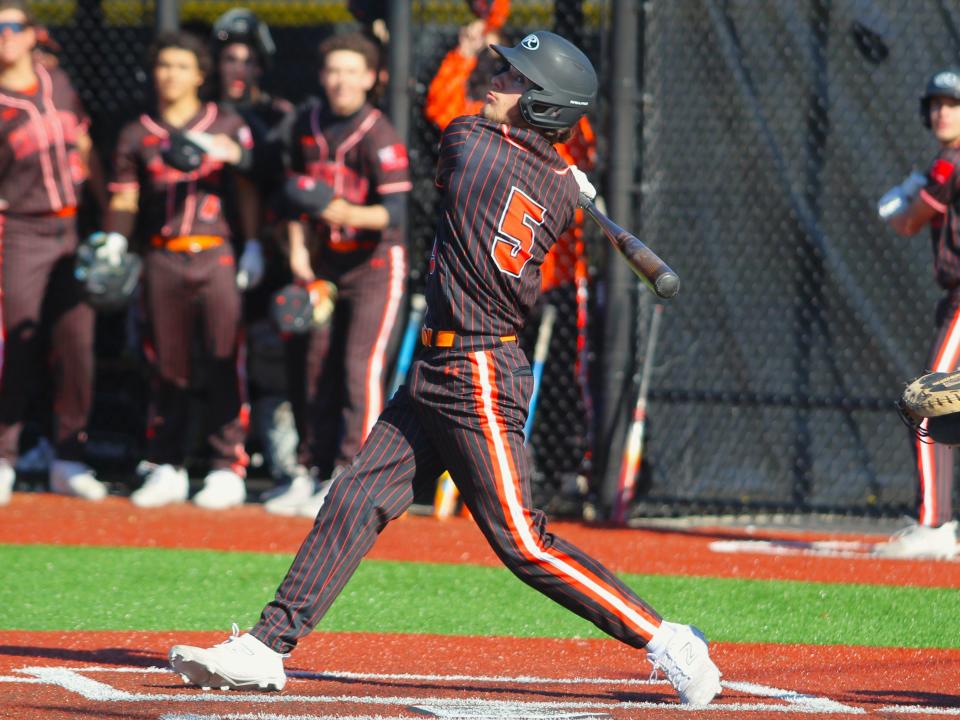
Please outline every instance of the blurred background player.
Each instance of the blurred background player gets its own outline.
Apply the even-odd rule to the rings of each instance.
[[[270,320],[269,309],[273,295],[292,280],[288,259],[280,250],[279,233],[285,233],[285,225],[279,216],[277,203],[285,174],[284,160],[285,142],[296,114],[292,103],[267,91],[263,86],[265,73],[270,69],[276,48],[268,26],[247,8],[234,8],[221,15],[212,26],[211,37],[216,68],[216,93],[220,103],[242,115],[254,137],[252,177],[261,201],[258,237],[265,239],[261,248],[264,264],[263,281],[243,294],[243,312],[246,346],[246,375],[251,411],[249,445],[261,451],[266,468],[276,484],[289,484],[296,475],[298,437],[288,390],[286,367],[287,344]]]
[[[206,374],[205,433],[211,454],[211,469],[193,502],[214,510],[238,505],[245,500],[245,423],[241,415],[240,376],[237,365],[241,309],[238,284],[255,285],[263,274],[262,257],[254,245],[258,208],[253,185],[233,170],[250,168],[253,143],[250,131],[239,115],[200,99],[199,92],[212,66],[206,42],[187,32],[162,33],[149,54],[158,101],[155,114],[145,114],[122,130],[116,152],[110,202],[104,229],[122,246],[135,230],[146,247],[144,281],[150,355],[156,371],[148,429],[150,471],[141,487],[130,498],[138,506],[153,507],[186,500],[189,488],[185,462],[192,342],[198,323],[202,332]],[[232,225],[242,226],[248,245],[237,264],[231,244]]]
[[[15,478],[15,466],[25,409],[45,371],[44,350],[49,350],[52,359],[54,390],[54,441],[56,456],[49,469],[51,490],[96,501],[104,497],[107,490],[82,459],[92,398],[94,312],[83,300],[83,292],[73,274],[77,244],[76,215],[91,152],[87,118],[64,72],[35,60],[36,32],[26,3],[16,0],[0,0],[0,230],[3,252],[0,300],[3,328],[0,373],[0,503],[8,502]]]
[[[368,103],[368,93],[375,86],[380,59],[378,47],[360,32],[333,36],[320,44],[320,84],[324,92],[324,103],[307,106],[298,116],[291,139],[291,170],[300,176],[298,183],[316,201],[295,205],[302,218],[288,225],[291,272],[296,280],[306,284],[320,280],[337,290],[331,322],[310,332],[305,366],[291,368],[294,402],[305,388],[306,405],[298,410],[301,434],[300,463],[310,471],[265,498],[265,508],[273,513],[315,515],[333,477],[353,459],[385,404],[386,373],[407,278],[407,254],[403,232],[407,194],[411,188],[406,148],[384,115]]]
[[[960,187],[960,68],[940,70],[930,78],[920,102],[921,119],[941,146],[925,174],[913,173],[883,196],[878,205],[880,216],[900,235],[913,236],[929,225],[934,257],[934,271],[937,283],[946,291],[935,311],[936,334],[926,365],[928,372],[947,372],[956,370],[960,364],[960,232],[958,212]],[[919,435],[915,438],[919,484],[920,507],[918,520],[874,551],[878,555],[892,557],[952,557],[956,552],[956,522],[953,518],[952,494],[954,473],[953,449]],[[921,432],[926,428],[926,419],[921,425]]]
[[[541,268],[541,298],[519,339],[528,356],[532,353],[543,308],[550,303],[558,310],[553,336],[555,349],[560,340],[575,338],[575,348],[550,351],[544,369],[544,376],[553,391],[541,401],[537,417],[542,419],[557,411],[564,418],[576,417],[578,423],[570,435],[583,441],[563,444],[569,455],[562,457],[555,451],[542,458],[537,450],[546,444],[533,441],[529,445],[535,466],[534,503],[554,515],[577,515],[585,488],[577,486],[578,474],[589,472],[592,405],[588,374],[588,323],[589,271],[585,245],[583,211],[577,208],[575,221],[548,253]],[[493,75],[499,70],[503,59],[489,46],[501,42],[502,29],[509,15],[510,0],[495,0],[487,3],[470,3],[478,18],[460,28],[457,46],[448,51],[429,86],[424,111],[425,116],[441,131],[456,117],[480,112]],[[569,139],[554,146],[562,158],[586,172],[593,172],[596,161],[596,137],[588,119],[584,114]],[[535,423],[533,436],[544,423]],[[555,481],[547,486],[547,476]]]

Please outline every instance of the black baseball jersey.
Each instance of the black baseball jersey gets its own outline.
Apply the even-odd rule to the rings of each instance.
[[[0,88],[0,211],[28,215],[51,213],[77,206],[81,183],[85,180],[86,173],[76,145],[77,137],[86,130],[88,120],[66,75],[61,70],[48,70],[36,63],[34,67],[38,82],[36,86],[25,93]]]
[[[190,130],[212,134],[226,134],[248,150],[254,147],[251,132],[240,116],[213,103],[204,103],[194,117],[181,128],[175,128],[157,117],[145,114],[125,127],[121,133],[115,155],[114,178],[107,188],[113,193],[133,186],[140,192],[140,210],[138,214],[138,229],[147,239],[154,236],[169,237],[196,235],[230,237],[233,208],[229,207],[233,194],[224,174],[233,170],[219,161],[205,157],[200,168],[192,172],[184,173],[166,164],[161,156],[172,132]]]
[[[453,121],[442,135],[436,182],[445,192],[430,259],[426,295],[428,303],[426,326],[467,335],[501,336],[515,334],[522,327],[541,290],[540,266],[550,248],[573,220],[579,188],[568,166],[549,142],[533,130],[507,126],[476,116],[464,116]]]
[[[927,183],[921,191],[921,195],[926,202],[940,213],[931,223],[931,238],[934,257],[934,270],[937,283],[947,290],[960,286],[960,225],[958,225],[958,213],[960,213],[960,148],[949,147],[941,149],[927,171]]]
[[[336,116],[318,102],[300,112],[293,129],[290,152],[291,169],[327,183],[333,187],[334,195],[356,205],[378,205],[386,195],[409,192],[412,188],[406,148],[394,129],[380,111],[367,104],[349,117]],[[365,257],[381,242],[396,243],[403,242],[400,228],[388,227],[381,231],[329,225],[318,221],[314,227],[321,246],[320,256],[329,259],[354,254]]]

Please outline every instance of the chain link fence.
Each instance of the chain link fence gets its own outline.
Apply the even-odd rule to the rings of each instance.
[[[709,0],[693,3],[645,3],[641,19],[646,50],[643,61],[644,112],[641,228],[683,277],[683,292],[668,308],[652,394],[650,451],[655,463],[639,512],[700,508],[736,510],[754,508],[884,514],[913,511],[916,482],[912,451],[893,405],[906,380],[921,372],[934,331],[934,307],[939,294],[932,279],[930,245],[926,232],[910,240],[898,238],[876,217],[876,199],[914,168],[923,171],[937,149],[918,118],[918,100],[931,70],[957,63],[959,10],[954,4],[939,2],[734,2]]]
[[[636,106],[611,108],[604,90],[590,119],[597,136],[594,178],[603,180],[609,148],[605,135],[611,113],[633,113],[638,119],[635,230],[680,273],[682,293],[665,307],[652,376],[644,461],[634,513],[644,515],[696,511],[815,511],[887,515],[912,511],[916,484],[910,445],[892,404],[905,380],[921,371],[933,331],[933,311],[938,295],[931,274],[929,241],[897,239],[875,216],[875,199],[914,168],[923,169],[935,149],[917,117],[917,98],[931,69],[956,63],[960,40],[960,9],[946,2],[692,0],[636,3],[639,90]],[[599,343],[605,312],[633,313],[636,319],[634,366],[641,357],[652,300],[641,293],[634,306],[607,308],[602,280],[608,253],[603,240],[588,226],[585,239],[587,326],[577,322],[576,272],[571,264],[548,298],[559,310],[530,444],[537,500],[557,514],[575,514],[600,479],[584,483],[590,447],[590,412],[600,406]],[[157,9],[153,2],[79,0],[73,3],[37,3],[37,13],[61,47],[59,55],[91,113],[96,146],[107,163],[118,128],[150,103],[150,81],[143,64]],[[409,217],[412,293],[422,289],[438,199],[432,177],[440,129],[425,114],[430,85],[463,26],[477,18],[471,7],[496,5],[455,0],[413,0],[410,154],[414,178]],[[244,3],[270,26],[279,51],[263,86],[296,102],[317,94],[316,45],[327,35],[357,26],[344,2],[263,2]],[[102,360],[94,431],[118,460],[139,456],[144,394],[123,390],[111,405],[111,393],[144,379],[124,346],[122,320],[102,317],[97,350]],[[554,29],[579,43],[597,66],[603,87],[609,86],[610,0],[593,2],[513,0],[501,35],[511,45],[532,28]],[[232,3],[197,0],[180,4],[180,23],[202,33]],[[481,62],[469,77],[467,93],[479,98],[491,64]],[[350,3],[369,8],[368,20],[385,11],[386,3]],[[589,358],[590,382],[578,375],[578,359]],[[539,321],[534,318],[524,340],[531,352]]]

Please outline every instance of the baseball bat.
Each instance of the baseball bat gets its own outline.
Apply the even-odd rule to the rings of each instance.
[[[612,522],[623,524],[626,520],[627,511],[630,503],[633,499],[635,488],[635,482],[642,460],[647,400],[657,339],[663,308],[659,303],[653,307],[644,358],[639,389],[631,423],[624,448],[618,480],[618,486],[611,517]]]
[[[414,354],[426,308],[425,296],[418,293],[411,296],[411,307],[400,348],[398,352],[395,371],[389,396],[392,397],[405,380]]]
[[[527,418],[524,427],[525,444],[529,441],[532,431],[539,393],[547,354],[551,340],[556,317],[556,308],[548,303],[544,308],[538,331],[534,352],[532,372],[533,376],[533,385]]]
[[[675,296],[679,289],[679,277],[664,261],[638,238],[615,223],[598,209],[590,198],[581,192],[578,204],[597,224],[608,239],[625,259],[635,274],[660,298],[669,299]]]

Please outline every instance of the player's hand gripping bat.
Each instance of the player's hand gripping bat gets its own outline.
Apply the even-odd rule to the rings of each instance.
[[[669,299],[675,296],[679,289],[679,277],[667,264],[638,238],[619,226],[598,210],[590,198],[581,192],[578,204],[598,225],[605,235],[624,258],[638,277],[660,298]]]

